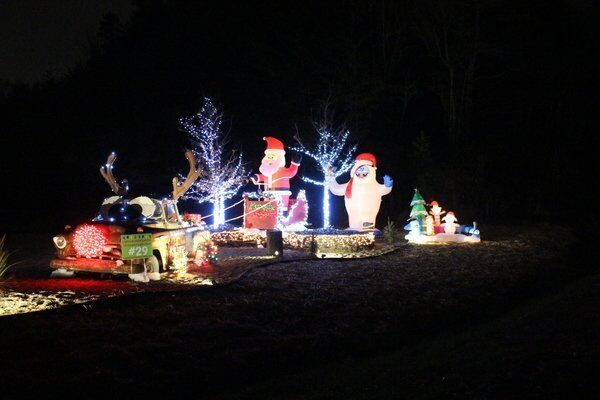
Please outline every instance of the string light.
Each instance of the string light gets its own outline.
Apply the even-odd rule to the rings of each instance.
[[[242,154],[236,155],[236,151],[231,151],[227,157],[223,152],[228,139],[223,136],[221,127],[222,121],[222,115],[209,98],[204,98],[203,104],[199,112],[193,116],[180,119],[181,129],[189,135],[194,154],[203,166],[203,173],[183,197],[193,199],[199,203],[210,202],[213,206],[213,226],[219,226],[225,222],[225,201],[233,197],[243,185],[244,181],[248,174],[243,165]]]
[[[328,187],[329,179],[334,179],[349,171],[353,164],[353,155],[356,150],[356,145],[348,146],[348,141],[350,134],[349,130],[335,132],[324,128],[317,129],[318,137],[315,149],[311,149],[302,144],[298,136],[296,139],[299,145],[291,148],[291,149],[299,152],[314,160],[317,163],[319,171],[323,174],[323,180],[318,180],[308,177],[302,176],[301,179],[306,182],[323,187],[323,227],[326,228],[330,227],[330,206],[329,201],[330,195]]]
[[[317,252],[356,252],[372,248],[375,242],[375,236],[372,232],[340,233],[326,233],[306,231],[302,232],[297,232],[285,231],[282,233],[283,243],[286,248],[306,250],[313,250]],[[235,230],[215,232],[211,234],[211,239],[220,245],[239,246],[251,244],[266,245],[266,231],[242,229]]]
[[[89,258],[101,256],[106,242],[106,238],[100,227],[85,224],[77,228],[73,235],[73,245],[77,256]]]

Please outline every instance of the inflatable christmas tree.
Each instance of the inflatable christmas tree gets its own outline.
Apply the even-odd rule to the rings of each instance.
[[[410,214],[410,218],[418,221],[422,231],[425,227],[423,223],[424,219],[427,217],[428,213],[425,207],[426,202],[420,194],[417,188],[415,188],[415,192],[413,196],[412,200],[410,204],[412,208]]]

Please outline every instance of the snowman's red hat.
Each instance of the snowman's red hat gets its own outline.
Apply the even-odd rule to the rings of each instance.
[[[354,175],[357,169],[362,166],[367,165],[372,167],[376,169],[377,163],[376,157],[371,153],[361,153],[355,158],[355,162],[351,170],[351,176],[346,188],[345,196],[349,199],[352,197],[352,191]]]
[[[285,154],[285,151],[283,143],[278,139],[273,137],[263,137],[263,138],[267,143],[267,147],[265,151],[265,155],[268,152],[280,152],[281,154]]]
[[[363,165],[367,164],[372,166],[375,167],[377,166],[377,161],[375,156],[371,153],[360,153],[355,159],[355,166],[358,165]]]

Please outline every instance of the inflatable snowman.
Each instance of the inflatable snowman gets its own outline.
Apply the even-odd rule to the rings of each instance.
[[[376,180],[376,159],[374,155],[370,153],[362,153],[356,157],[355,162],[351,170],[350,178],[349,182],[342,184],[337,183],[330,175],[328,181],[329,190],[335,195],[341,196],[345,196],[345,205],[349,220],[349,228],[355,230],[374,229],[376,219],[381,203],[381,197],[390,193],[392,189],[393,183],[392,177],[384,176],[384,184],[379,184]]]
[[[454,212],[450,211],[446,214],[446,216],[442,218],[444,228],[444,232],[447,234],[455,234],[456,230],[459,226],[459,225],[455,223],[458,221],[456,217],[455,216]]]

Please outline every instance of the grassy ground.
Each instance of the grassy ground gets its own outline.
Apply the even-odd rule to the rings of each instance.
[[[37,389],[65,390],[71,395],[93,397],[101,394],[190,393],[207,398],[556,398],[568,393],[581,396],[593,392],[592,367],[598,367],[597,317],[600,277],[593,267],[572,256],[578,249],[569,231],[547,226],[497,231],[482,245],[406,246],[396,253],[372,259],[345,261],[300,261],[254,269],[234,284],[177,293],[139,293],[56,310],[0,318],[0,330],[2,334],[0,384],[6,398]]]

